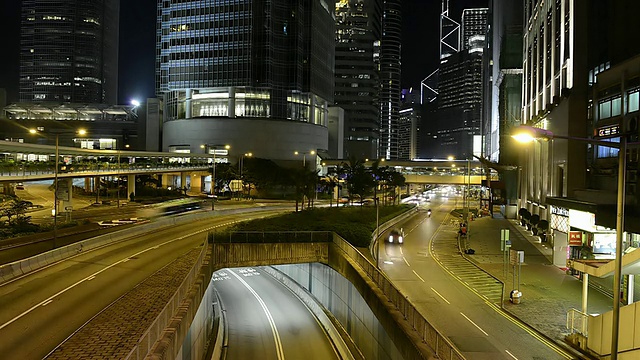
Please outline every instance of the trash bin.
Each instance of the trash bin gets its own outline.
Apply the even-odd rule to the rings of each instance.
[[[522,295],[522,292],[521,292],[517,290],[513,290],[510,294],[510,301],[514,304],[520,304]]]

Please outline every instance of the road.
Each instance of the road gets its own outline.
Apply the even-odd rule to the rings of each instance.
[[[265,216],[267,211],[237,215],[227,215],[187,224],[175,226],[91,252],[83,253],[37,272],[0,286],[0,357],[4,359],[41,359],[101,310],[159,269],[203,242],[207,229],[241,218],[253,218]]]
[[[425,211],[401,225],[405,232],[404,244],[381,243],[380,256],[381,268],[399,289],[436,328],[453,342],[466,358],[475,360],[492,359],[568,359],[572,357],[556,345],[503,312],[499,306],[502,289],[500,283],[464,259],[458,252],[456,242],[458,221],[449,215],[451,209],[462,207],[459,199],[437,197],[428,205],[434,213],[429,218]]]
[[[227,359],[273,359],[277,360],[292,359],[340,359],[323,329],[308,308],[290,291],[279,282],[269,275],[261,272],[259,268],[233,268],[216,272],[212,280],[221,297],[228,324],[228,340]]]

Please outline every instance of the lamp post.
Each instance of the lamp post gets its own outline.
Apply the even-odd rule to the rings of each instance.
[[[57,228],[58,206],[58,185],[59,151],[59,136],[61,132],[57,131],[53,134],[55,134],[55,142],[54,181],[54,232],[53,247],[56,248],[57,238]],[[39,129],[29,129],[29,134],[36,134],[40,133]],[[77,131],[77,134],[82,135],[86,135],[86,130],[81,129]],[[68,190],[72,192],[72,188]]]
[[[295,151],[294,154],[297,155],[303,155],[303,167],[307,168],[306,167],[306,156],[307,154],[311,155],[315,155],[317,153],[313,150],[312,150],[308,152],[303,152]]]
[[[210,154],[208,153],[213,153],[213,160],[212,173],[211,186],[212,204],[211,210],[215,209],[215,188],[216,166],[216,162],[217,164],[216,158],[217,152],[219,148],[223,148],[225,151],[225,155],[227,155],[231,145],[213,145],[205,144],[200,146],[201,148],[205,149],[205,153]]]
[[[617,360],[619,333],[620,297],[620,287],[622,268],[622,249],[624,229],[624,205],[626,197],[625,191],[626,171],[626,151],[629,146],[638,147],[640,143],[627,143],[626,134],[621,134],[619,143],[610,142],[594,139],[566,136],[555,135],[551,131],[527,126],[518,126],[515,130],[513,137],[520,142],[530,142],[537,138],[549,140],[556,138],[563,139],[619,149],[617,195],[616,224],[616,251],[614,277],[613,292],[612,342],[611,343],[611,360]]]
[[[248,152],[240,156],[239,165],[239,170],[240,178],[241,184],[240,182],[241,188],[240,190],[243,194],[244,190],[244,184],[242,183],[243,179],[243,166],[244,158],[247,157],[251,157],[254,155],[250,152]],[[240,191],[238,194],[238,200],[240,200]],[[249,192],[248,196],[250,197],[250,193],[251,189],[249,187]]]

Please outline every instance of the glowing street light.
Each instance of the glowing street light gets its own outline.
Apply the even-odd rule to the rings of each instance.
[[[54,212],[53,210],[54,218],[54,236],[53,247],[56,248],[57,236],[57,228],[58,206],[58,179],[59,157],[59,136],[61,132],[55,131],[55,156],[54,179]],[[87,133],[85,129],[80,129],[74,132],[79,135],[86,135]],[[37,129],[29,129],[29,134],[41,134],[41,132]],[[43,134],[42,136],[47,136]],[[71,191],[71,189],[68,190]]]
[[[307,168],[306,167],[306,156],[307,154],[311,155],[315,155],[317,153],[313,150],[312,150],[308,152],[304,152],[294,151],[294,155],[298,155],[302,154],[303,156],[303,167]]]

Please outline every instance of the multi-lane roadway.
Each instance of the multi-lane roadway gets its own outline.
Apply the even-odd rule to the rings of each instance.
[[[227,359],[263,359],[267,360],[302,359],[336,359],[340,358],[325,332],[309,309],[290,291],[278,281],[258,268],[223,269],[215,273],[212,281],[220,293],[228,324],[228,338]]]
[[[574,357],[553,342],[513,318],[500,309],[502,284],[463,258],[458,251],[457,240],[459,221],[450,215],[451,210],[462,207],[462,203],[455,198],[435,197],[430,204],[422,205],[432,209],[432,215],[428,217],[426,209],[400,226],[404,227],[405,238],[403,244],[384,244],[381,248],[380,260],[381,268],[405,296],[409,298],[416,307],[441,333],[449,338],[467,359],[520,359],[569,359]]]
[[[265,216],[268,212],[260,212],[220,216],[206,220],[175,226],[141,236],[100,249],[84,253],[0,286],[0,359],[41,359],[95,315],[156,271],[204,242],[207,230],[235,220]]]

